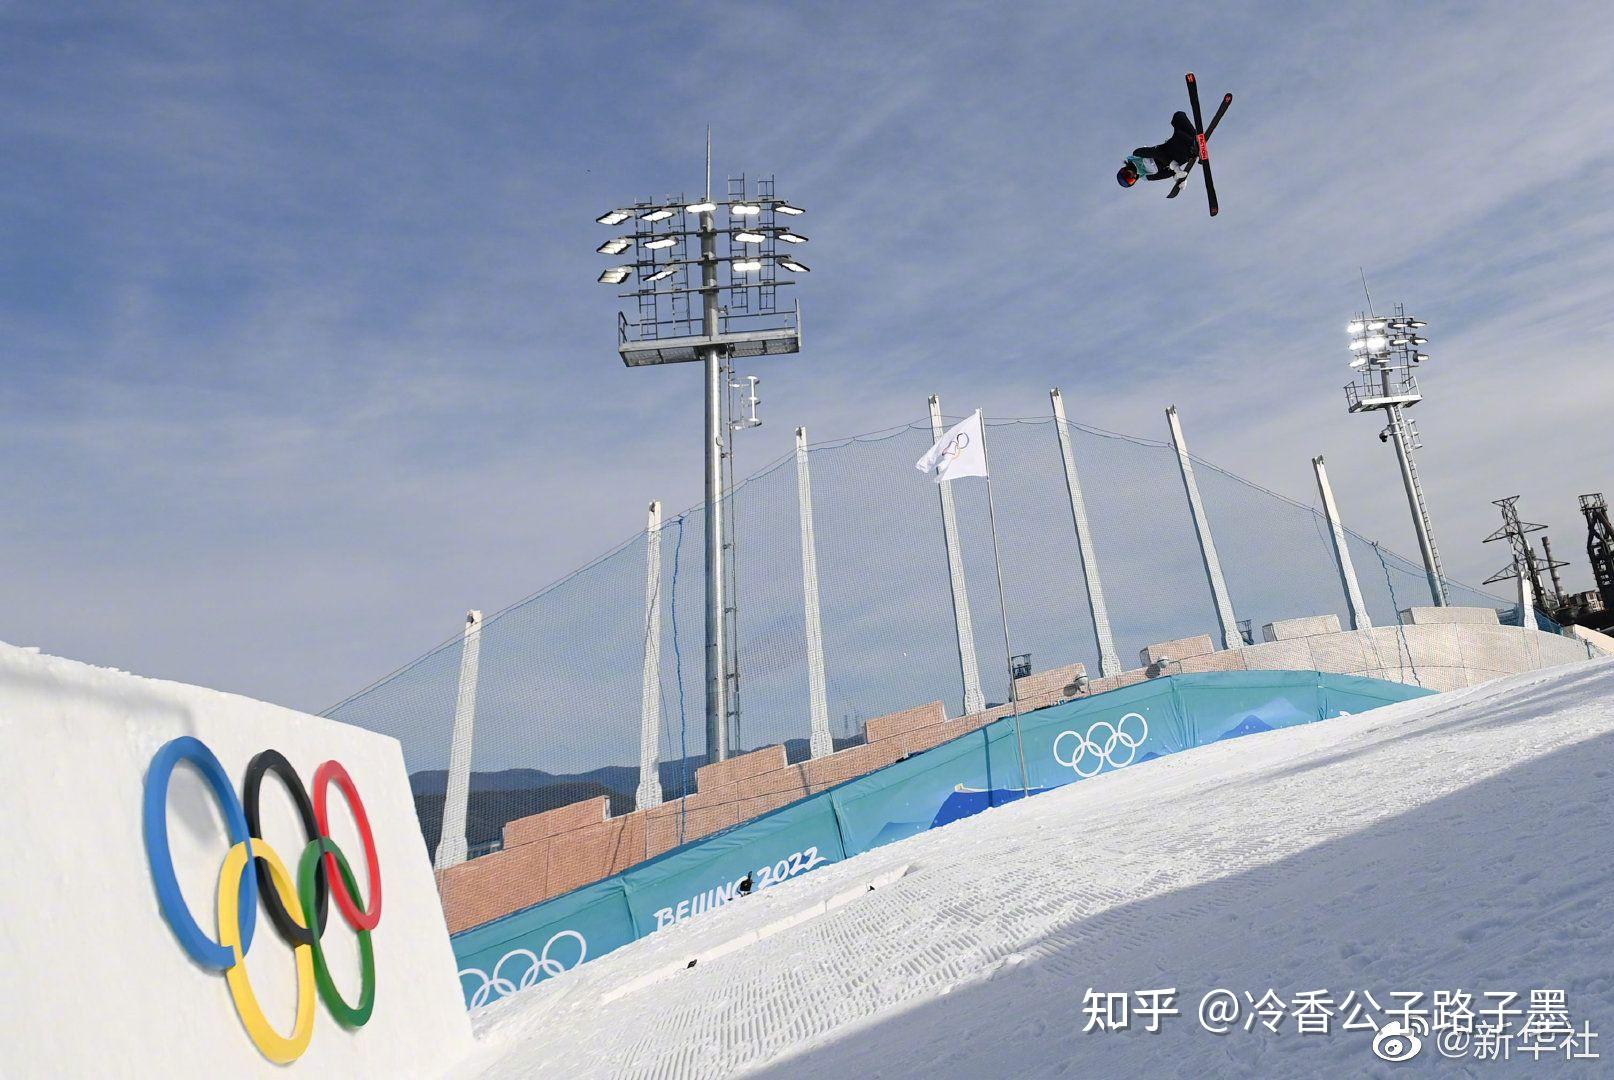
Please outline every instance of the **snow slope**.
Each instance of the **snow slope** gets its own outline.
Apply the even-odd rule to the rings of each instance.
[[[1214,987],[1291,1002],[1295,991],[1367,992],[1387,1010],[1398,992],[1465,989],[1485,1008],[1484,991],[1507,992],[1565,990],[1571,1023],[1611,1037],[1590,1044],[1614,1064],[1614,659],[1532,674],[1348,717],[1215,744],[1098,777],[861,855],[645,939],[487,1009],[476,1018],[481,1049],[456,1075],[498,1077],[537,1075],[695,1077],[743,1073],[851,1077],[1386,1075],[1392,1071],[1600,1075],[1606,1061],[1516,1060],[1502,1066],[1441,1057],[1430,1038],[1409,1065],[1387,1065],[1371,1053],[1372,1031],[1296,1034],[1294,1021],[1211,1035],[1194,1016],[1201,997]],[[1176,988],[1183,1015],[1165,1020],[1162,1033],[1084,1031],[1084,993]]]

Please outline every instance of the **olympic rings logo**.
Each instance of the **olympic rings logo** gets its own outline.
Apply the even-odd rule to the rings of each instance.
[[[145,779],[142,830],[161,912],[187,955],[206,969],[224,972],[235,1008],[254,1045],[274,1064],[288,1064],[302,1055],[312,1039],[316,993],[340,1025],[358,1029],[370,1019],[374,1006],[376,979],[371,932],[381,919],[382,887],[377,849],[364,805],[350,776],[338,761],[325,761],[315,772],[312,798],[286,757],[269,748],[251,758],[239,799],[218,757],[199,739],[184,735],[165,744],[153,758]],[[167,831],[167,795],[173,770],[184,760],[198,769],[222,810],[232,845],[220,870],[217,894],[217,941],[201,929],[189,909],[177,882]],[[253,941],[259,897],[278,935],[292,947],[297,978],[297,1004],[292,1033],[283,1036],[270,1025],[252,989],[244,959]],[[291,794],[308,839],[293,872],[262,837],[259,811],[262,782],[272,772]],[[359,1001],[351,1005],[342,998],[329,973],[322,944],[330,899],[357,934],[362,973]],[[344,853],[330,837],[327,796],[334,783],[348,804],[366,851],[369,908],[359,906],[357,881]]]
[[[1085,734],[1072,730],[1063,731],[1055,738],[1052,750],[1055,761],[1060,765],[1072,769],[1079,777],[1087,778],[1098,774],[1106,764],[1113,768],[1120,768],[1132,763],[1137,749],[1148,736],[1147,719],[1137,712],[1129,712],[1113,724],[1108,721],[1098,721],[1088,728]],[[1060,743],[1068,737],[1078,741],[1068,760],[1060,756]],[[1101,740],[1096,736],[1102,730],[1107,733]],[[1091,772],[1083,765],[1090,761]],[[1129,720],[1137,723],[1129,728]],[[1124,761],[1119,755],[1124,750]]]
[[[541,976],[553,977],[582,964],[587,956],[587,942],[581,933],[573,930],[563,930],[550,937],[538,956],[524,947],[507,952],[495,965],[491,975],[476,968],[463,969],[458,973],[462,980],[467,975],[478,977],[482,983],[468,998],[468,1008],[479,1008],[498,998],[527,989],[537,984]],[[550,949],[563,938],[576,939],[578,957],[568,965],[550,955]],[[501,974],[506,963],[517,957],[524,957],[529,965],[516,982]]]

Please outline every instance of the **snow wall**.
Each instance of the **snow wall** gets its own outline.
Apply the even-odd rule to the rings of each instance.
[[[0,953],[0,1000],[6,1001],[6,1045],[0,1052],[0,1074],[38,1076],[394,1076],[438,1073],[472,1049],[468,1018],[455,986],[453,957],[416,818],[399,745],[395,740],[337,722],[198,687],[141,678],[0,644],[0,749],[7,764],[0,843],[6,873]],[[142,826],[146,789],[160,750],[182,736],[216,756],[224,789],[217,793],[191,761],[174,767],[165,799],[155,800],[179,896],[207,948],[218,948],[220,875],[240,823],[249,761],[266,749],[278,750],[325,813],[328,835],[351,863],[361,921],[381,906],[370,940],[372,965],[361,965],[361,948],[334,895],[327,902],[320,964],[306,943],[294,954],[256,899],[236,924],[251,943],[245,962],[227,974],[192,961],[159,901],[158,870]],[[272,771],[261,780],[261,835],[294,876],[310,840],[289,783]],[[327,971],[336,995],[363,1010],[363,966],[373,966],[373,1011],[363,1026],[343,1026],[316,985],[316,971]],[[367,815],[381,888],[368,878],[369,853],[339,776],[322,786],[314,778],[325,761],[340,762]],[[288,1067],[274,1064],[254,1043],[253,999],[264,1014],[257,1031],[273,1049],[275,1032],[292,1038],[280,1056],[305,1046]]]
[[[713,836],[685,845],[616,875],[452,937],[466,1005],[473,1009],[533,985],[657,930],[802,873],[1014,800],[1126,766],[1214,742],[1367,710],[1431,693],[1419,686],[1311,671],[1241,671],[1169,676],[1027,713],[1018,719],[1008,718]]]

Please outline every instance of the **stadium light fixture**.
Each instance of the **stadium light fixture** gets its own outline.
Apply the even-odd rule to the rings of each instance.
[[[1412,452],[1422,448],[1414,425],[1404,415],[1404,410],[1421,401],[1422,396],[1412,369],[1430,358],[1415,348],[1427,341],[1411,332],[1427,324],[1410,316],[1399,303],[1387,317],[1359,313],[1346,327],[1352,338],[1350,367],[1359,371],[1345,388],[1350,412],[1385,412],[1387,422],[1379,434],[1380,442],[1393,443],[1405,487],[1433,603],[1440,607],[1448,604],[1445,581],[1428,508]]]
[[[800,306],[780,301],[783,288],[795,283],[774,275],[776,266],[805,273],[805,265],[777,256],[776,244],[798,244],[807,240],[783,228],[785,221],[805,211],[777,197],[773,178],[730,177],[726,192],[713,192],[708,133],[705,186],[691,197],[684,193],[630,203],[598,216],[598,223],[613,226],[626,221],[632,235],[600,244],[599,253],[630,258],[630,264],[609,267],[599,275],[599,282],[620,286],[621,309],[617,313],[617,354],[628,367],[695,362],[705,371],[705,611],[706,757],[712,762],[728,759],[740,744],[739,661],[734,645],[737,608],[727,596],[725,565],[737,547],[732,515],[725,508],[724,477],[733,475],[732,431],[755,423],[732,424],[733,394],[725,407],[723,386],[734,390],[733,364],[735,357],[778,356],[800,352]],[[755,384],[751,380],[749,401],[755,405]]]
[[[777,260],[779,264],[787,270],[797,273],[803,273],[810,272],[810,268],[796,260],[787,256],[780,256]]]
[[[807,243],[809,238],[787,230],[778,233],[777,238],[782,241],[793,244]]]

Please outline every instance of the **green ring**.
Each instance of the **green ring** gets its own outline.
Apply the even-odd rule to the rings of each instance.
[[[342,997],[329,973],[318,930],[310,926],[315,977],[320,997],[333,1017],[341,1024],[350,1028],[362,1027],[370,1019],[374,1006],[376,978],[373,947],[370,930],[357,930],[362,970],[360,1000],[356,1006],[350,1006]],[[344,855],[332,839],[322,837],[311,841],[301,856],[298,872],[298,888],[304,911],[311,920],[316,909],[317,871],[322,851],[331,853],[351,895],[357,895],[357,881]]]

